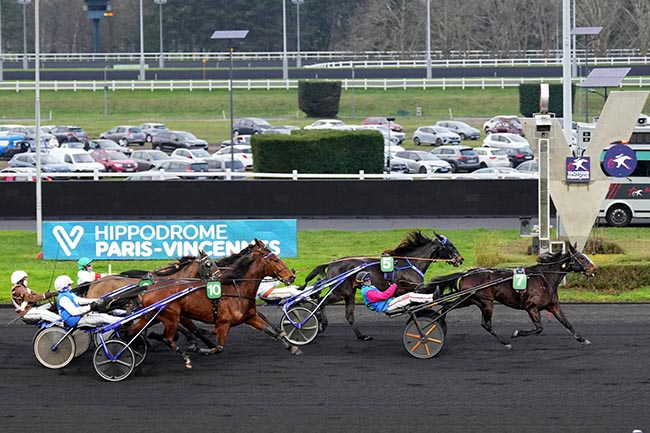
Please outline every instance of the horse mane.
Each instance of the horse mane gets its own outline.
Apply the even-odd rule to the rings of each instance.
[[[556,263],[564,258],[565,253],[561,251],[559,251],[555,253],[545,253],[541,255],[537,258],[537,263],[540,264],[551,264]]]
[[[223,282],[227,283],[231,281],[242,280],[245,274],[248,270],[251,264],[255,259],[248,255],[241,255],[224,272],[219,279]]]
[[[158,276],[168,276],[178,272],[178,270],[197,260],[197,256],[185,256],[178,258],[176,263],[172,263],[164,266],[153,271],[154,274]]]
[[[405,255],[411,252],[418,247],[427,245],[435,240],[426,236],[419,230],[415,230],[408,233],[406,237],[395,249],[391,250],[384,250],[384,253],[395,256]]]
[[[247,255],[253,248],[254,244],[250,244],[238,252],[222,258],[215,262],[218,267],[222,268],[227,268],[231,266],[239,259],[243,256]]]

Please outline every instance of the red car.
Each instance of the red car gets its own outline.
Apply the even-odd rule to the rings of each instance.
[[[390,130],[397,132],[403,132],[403,127],[399,124],[394,122],[389,122],[386,117],[369,117],[363,121],[363,125],[384,125],[388,126],[390,124]]]
[[[512,133],[524,136],[523,129],[520,121],[517,116],[496,116],[489,120],[484,123],[483,128],[486,134],[495,133]]]
[[[138,163],[129,158],[121,152],[108,150],[108,151],[99,149],[90,152],[90,155],[98,162],[104,165],[107,172],[133,172],[137,171]]]

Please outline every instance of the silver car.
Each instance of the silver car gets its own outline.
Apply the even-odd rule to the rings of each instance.
[[[101,139],[109,139],[117,142],[120,146],[127,147],[131,144],[137,144],[141,146],[145,143],[145,134],[141,129],[135,126],[121,125],[113,128],[99,135]]]
[[[438,126],[422,126],[416,130],[413,136],[414,145],[428,144],[437,146],[446,145],[456,145],[461,143],[461,139],[459,135],[445,128]]]
[[[405,160],[407,164],[410,173],[418,173],[422,174],[431,173],[449,173],[452,171],[451,166],[449,163],[426,151],[402,151],[395,153],[396,156]]]
[[[437,121],[435,126],[440,126],[448,129],[456,133],[460,136],[461,140],[468,139],[476,140],[480,138],[481,133],[478,129],[471,126],[461,121],[449,120],[443,121]]]

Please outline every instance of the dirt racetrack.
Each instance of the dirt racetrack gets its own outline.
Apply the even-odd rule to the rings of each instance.
[[[631,433],[635,428],[650,433],[650,315],[650,305],[566,305],[565,311],[577,330],[594,344],[582,347],[553,319],[544,322],[546,329],[541,336],[513,339],[513,349],[508,351],[480,327],[478,309],[470,308],[453,311],[449,314],[447,341],[441,354],[434,359],[418,360],[408,355],[400,343],[406,317],[388,318],[357,305],[357,321],[365,332],[375,337],[372,341],[358,341],[343,319],[343,310],[340,306],[329,307],[330,327],[311,344],[303,347],[303,356],[294,357],[264,335],[245,326],[233,329],[224,353],[214,356],[193,355],[194,370],[186,370],[181,359],[164,347],[154,348],[133,376],[120,383],[103,382],[94,371],[90,351],[61,370],[48,370],[36,362],[30,342],[37,328],[17,322],[7,325],[15,316],[12,309],[0,308],[0,432],[13,432],[249,432],[483,432],[540,432]],[[526,313],[496,306],[493,325],[503,336],[530,325]],[[279,309],[265,306],[262,311],[277,324]]]

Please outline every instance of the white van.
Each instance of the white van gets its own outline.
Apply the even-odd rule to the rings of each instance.
[[[95,161],[91,155],[86,151],[82,149],[66,148],[54,148],[49,151],[49,154],[62,162],[68,163],[72,165],[72,171],[77,172],[93,172],[96,170],[101,172],[105,172],[105,167],[100,163]]]

